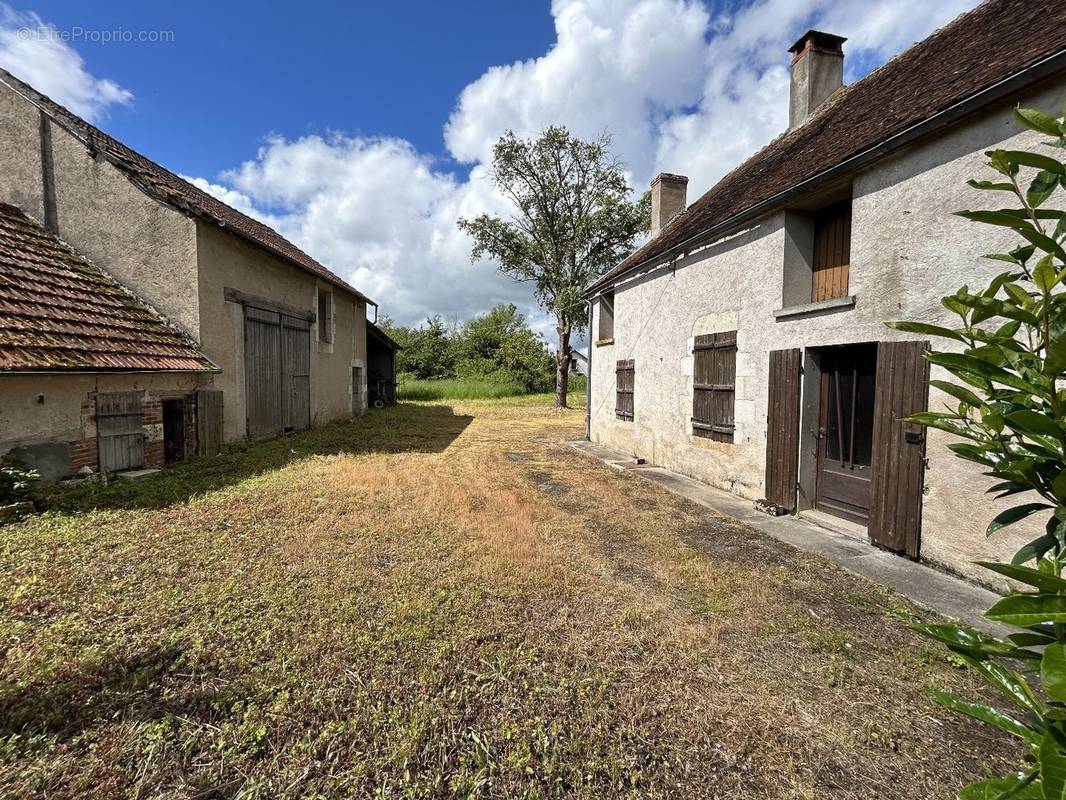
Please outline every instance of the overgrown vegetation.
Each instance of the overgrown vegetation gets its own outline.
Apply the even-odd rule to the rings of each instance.
[[[553,366],[542,337],[529,328],[524,317],[513,304],[500,304],[487,313],[449,329],[438,316],[428,320],[424,325],[412,328],[396,325],[386,318],[381,323],[384,330],[401,345],[397,358],[401,398],[421,399],[495,397],[548,391],[552,386]],[[433,381],[435,385],[411,384],[415,382]]]
[[[35,470],[22,468],[12,464],[0,463],[0,505],[16,503],[24,499],[39,478],[38,474]]]
[[[944,797],[987,765],[1002,768],[1006,736],[942,713],[926,694],[934,686],[980,700],[977,681],[904,627],[921,614],[869,584],[672,496],[656,485],[589,460],[564,444],[583,430],[582,412],[556,409],[542,396],[448,404],[400,404],[352,423],[333,425],[170,469],[154,479],[58,491],[46,498],[50,512],[0,531],[0,797],[377,798],[654,797],[908,799]]]
[[[919,322],[893,323],[897,329],[940,337],[952,342],[952,350],[930,353],[927,358],[955,379],[930,382],[954,399],[951,409],[915,415],[911,420],[949,432],[963,440],[948,446],[960,458],[981,465],[995,482],[987,491],[998,498],[1015,497],[1025,500],[997,514],[988,526],[988,535],[1035,515],[1046,520],[1044,533],[1018,551],[1010,564],[989,562],[982,565],[1026,587],[997,602],[985,616],[1020,629],[1001,639],[958,625],[920,625],[919,630],[946,645],[1017,707],[1010,715],[987,704],[973,703],[946,691],[936,694],[942,705],[1015,735],[1025,744],[1025,762],[1019,770],[971,785],[958,796],[964,800],[1060,800],[1066,796],[1066,557],[1066,390],[1059,386],[1066,368],[1066,213],[1054,207],[1058,190],[1066,184],[1066,164],[1054,155],[1066,147],[1066,124],[1038,110],[1016,109],[1015,116],[1026,127],[1051,138],[1042,151],[988,151],[988,166],[999,175],[994,181],[970,181],[973,188],[1007,195],[1013,207],[959,213],[972,221],[1015,230],[1023,242],[1013,251],[986,256],[1011,266],[977,291],[964,286],[942,303],[960,318],[960,326],[950,329]]]

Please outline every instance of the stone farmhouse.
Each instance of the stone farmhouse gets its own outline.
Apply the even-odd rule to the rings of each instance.
[[[0,272],[0,456],[38,468],[45,478],[56,479],[85,469],[117,473],[217,451],[221,443],[246,436],[256,441],[363,413],[367,405],[367,364],[392,360],[388,343],[368,342],[367,310],[371,300],[267,226],[234,209],[119,142],[0,69]]]
[[[900,422],[901,417],[948,400],[929,386],[929,366],[922,354],[932,343],[887,328],[884,321],[907,319],[952,324],[939,299],[962,285],[983,286],[1002,269],[981,255],[1018,246],[1015,238],[951,215],[958,209],[989,207],[990,195],[966,186],[967,178],[986,178],[985,150],[1035,148],[1042,137],[1022,130],[1012,117],[1014,106],[1037,107],[1058,115],[1066,98],[1066,4],[1053,0],[988,0],[854,84],[843,86],[844,37],[811,30],[793,45],[789,129],[686,207],[687,179],[662,173],[652,182],[652,239],[589,288],[592,340],[588,438],[751,499],[868,540],[881,547],[979,578],[974,559],[1007,559],[1027,539],[1025,531],[986,537],[984,528],[998,507],[983,493],[989,481],[947,451],[948,436]]]

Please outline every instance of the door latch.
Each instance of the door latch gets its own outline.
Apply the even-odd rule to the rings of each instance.
[[[924,437],[921,432],[911,431],[906,431],[904,435],[906,444],[920,444],[924,441]]]

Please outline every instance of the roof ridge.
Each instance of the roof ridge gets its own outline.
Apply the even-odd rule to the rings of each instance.
[[[959,15],[853,83],[843,86],[796,128],[783,131],[719,179],[686,209],[684,217],[643,244],[586,288],[586,293],[593,293],[635,268],[666,256],[709,231],[733,221],[742,226],[745,216],[758,212],[758,219],[783,205],[796,187],[808,186],[831,171],[839,177],[844,169],[859,169],[859,157],[879,158],[896,150],[890,145],[909,131],[920,136],[956,122],[965,114],[1066,69],[1066,4],[1060,0],[988,0]],[[961,108],[968,101],[974,101],[973,108]]]
[[[0,83],[13,83],[12,88],[43,110],[61,126],[85,141],[88,146],[106,153],[120,169],[140,177],[152,187],[133,182],[145,193],[185,213],[207,218],[215,224],[248,240],[254,245],[349,292],[371,304],[375,303],[273,228],[223,201],[122,142],[70,110],[0,66]],[[275,245],[263,240],[275,237],[285,246]],[[243,225],[255,229],[259,235],[240,230]],[[223,215],[212,212],[211,205],[225,210]],[[189,197],[174,196],[179,190]],[[233,215],[233,220],[224,219],[224,215]]]

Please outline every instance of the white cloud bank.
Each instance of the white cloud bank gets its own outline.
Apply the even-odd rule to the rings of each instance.
[[[264,220],[382,304],[382,312],[404,323],[415,323],[429,315],[466,318],[499,302],[515,302],[524,312],[536,314],[529,288],[498,274],[491,263],[469,263],[470,242],[455,226],[457,217],[505,208],[486,175],[493,142],[508,128],[528,137],[551,124],[563,124],[586,138],[608,131],[638,193],[659,170],[690,175],[690,201],[787,126],[789,45],[810,27],[850,37],[845,47],[847,78],[853,80],[975,4],[978,0],[759,0],[724,12],[697,0],[555,0],[552,5],[557,41],[539,58],[491,68],[462,91],[442,133],[449,157],[471,167],[468,179],[457,178],[441,163],[401,139],[352,136],[339,133],[295,139],[269,138],[252,159],[210,180],[193,181],[235,207]],[[116,84],[87,76],[80,58],[65,45],[12,38],[17,26],[42,25],[34,15],[18,15],[0,4],[0,63],[79,112],[97,117],[111,104],[128,102],[131,96]],[[548,321],[538,314],[539,328],[550,333]]]
[[[505,208],[486,177],[492,145],[507,128],[531,137],[550,124],[563,124],[587,139],[608,131],[638,193],[659,170],[687,174],[692,199],[787,126],[789,45],[811,26],[848,36],[846,63],[870,69],[975,4],[977,0],[911,0],[760,0],[730,13],[714,12],[700,0],[555,0],[552,6],[557,41],[539,58],[491,68],[462,91],[442,133],[449,157],[473,167],[467,180],[460,180],[403,140],[332,135],[268,140],[253,159],[219,177],[223,192],[233,190],[271,213],[283,232],[383,304],[382,311],[409,324],[433,314],[464,319],[502,301],[514,302],[550,334],[551,323],[536,311],[529,288],[498,274],[491,263],[470,264],[468,239],[455,228],[456,217]],[[860,77],[851,66],[848,79]]]
[[[0,66],[89,121],[98,121],[110,106],[128,104],[133,98],[132,94],[111,80],[95,78],[86,71],[82,58],[60,35],[55,27],[42,21],[36,14],[19,12],[0,2]]]

